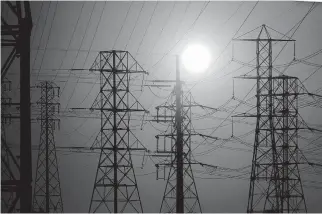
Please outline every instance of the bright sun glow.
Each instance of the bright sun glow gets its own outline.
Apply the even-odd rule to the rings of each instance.
[[[209,51],[204,47],[200,45],[191,45],[186,48],[182,55],[182,62],[185,68],[191,72],[197,73],[205,71],[208,67],[211,59]]]

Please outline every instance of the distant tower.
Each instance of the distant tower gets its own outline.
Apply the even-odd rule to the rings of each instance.
[[[264,25],[260,28],[260,33],[256,39],[234,39],[242,41],[252,41],[256,42],[256,66],[257,72],[256,76],[240,77],[247,79],[257,79],[257,85],[256,95],[257,99],[257,115],[245,114],[238,115],[242,117],[257,117],[250,184],[247,212],[270,212],[274,213],[291,212],[306,212],[307,210],[298,167],[299,163],[298,149],[298,130],[300,129],[298,119],[298,95],[300,95],[298,88],[298,78],[281,75],[283,76],[273,76],[273,42],[282,42],[295,41],[283,35],[283,39],[272,39],[267,29],[268,27]]]
[[[132,93],[130,89],[133,75],[142,74],[147,74],[128,51],[101,51],[97,57],[90,71],[96,71],[100,73],[100,91],[98,96],[91,109],[100,111],[101,115],[101,124],[100,135],[92,149],[100,149],[100,156],[96,174],[95,181],[90,204],[89,212],[107,212],[111,213],[136,212],[143,212],[143,210],[133,166],[131,155],[132,150],[143,150],[139,148],[132,148],[139,142],[130,129],[131,114],[146,111],[137,100]]]
[[[58,166],[54,136],[54,131],[57,125],[59,125],[59,119],[56,118],[55,114],[59,112],[59,107],[60,105],[58,100],[59,94],[59,88],[52,82],[45,81],[36,86],[41,90],[41,96],[37,103],[40,108],[41,112],[40,116],[36,119],[41,122],[41,130],[36,175],[33,199],[33,212],[43,212],[50,213],[54,212],[63,213],[63,206],[60,183]]]

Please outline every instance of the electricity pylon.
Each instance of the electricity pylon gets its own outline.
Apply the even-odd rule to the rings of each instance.
[[[41,124],[40,140],[39,147],[37,165],[35,182],[33,200],[33,212],[41,212],[52,213],[54,212],[63,213],[63,204],[62,200],[60,182],[54,135],[55,127],[59,127],[59,119],[55,116],[59,111],[60,104],[58,100],[59,94],[59,87],[52,82],[45,81],[38,84],[35,88],[39,88],[41,92],[41,96],[37,103],[40,108],[41,113],[37,119]]]
[[[247,212],[276,212],[280,213],[285,212],[306,212],[307,210],[298,166],[300,163],[298,141],[298,130],[301,129],[301,123],[298,118],[298,96],[305,93],[300,92],[299,88],[298,78],[281,75],[277,76],[273,76],[273,42],[284,42],[295,41],[290,38],[282,39],[276,39],[272,38],[266,26],[262,25],[257,39],[234,39],[241,41],[252,41],[256,42],[256,76],[245,76],[240,78],[249,79],[257,79],[257,85],[256,95],[257,99],[257,114],[251,114],[247,113],[234,116],[237,117],[257,117],[250,183]],[[287,37],[284,34],[283,38]]]
[[[131,212],[143,212],[143,209],[133,166],[131,155],[131,151],[136,150],[146,150],[141,148],[133,148],[138,144],[138,140],[130,129],[131,114],[137,112],[144,112],[146,111],[130,91],[132,74],[147,74],[128,51],[101,51],[89,71],[96,71],[100,73],[100,91],[94,103],[90,109],[100,111],[101,115],[101,123],[100,134],[93,146],[93,149],[100,149],[100,156],[96,174],[94,186],[90,203],[89,212],[110,212],[114,213]]]
[[[3,62],[1,69],[1,79],[4,80],[10,69],[11,65],[15,62],[19,63],[20,75],[20,117],[20,164],[19,171],[15,177],[15,179],[7,180],[6,182],[2,182],[1,189],[3,193],[9,190],[16,193],[10,211],[16,210],[20,201],[20,211],[26,213],[32,211],[32,179],[31,136],[31,124],[30,95],[30,41],[32,26],[32,18],[29,1],[19,2],[21,1],[2,1],[1,4],[2,9],[1,18],[2,22],[1,23],[1,47],[5,47],[10,52]],[[10,166],[17,168],[16,164]],[[8,147],[6,152],[9,152]],[[4,57],[6,53],[4,50]],[[15,171],[15,169],[10,170]]]

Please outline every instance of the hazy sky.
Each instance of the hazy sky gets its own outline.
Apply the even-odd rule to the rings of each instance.
[[[212,55],[213,63],[207,72],[200,74],[192,74],[182,70],[182,79],[186,81],[185,89],[189,89],[200,79],[192,90],[193,97],[198,103],[217,108],[232,97],[233,89],[232,77],[248,73],[252,68],[246,67],[233,72],[242,65],[231,61],[232,57],[245,62],[255,58],[255,44],[235,44],[233,49],[230,40],[240,27],[237,35],[241,35],[261,25],[265,24],[282,33],[287,33],[302,19],[312,5],[308,2],[259,2],[244,24],[241,25],[257,2],[186,2],[182,1],[172,2],[82,2],[31,2],[33,20],[31,64],[32,68],[32,85],[42,80],[54,80],[61,88],[62,93],[60,97],[61,107],[63,111],[73,107],[90,107],[99,90],[97,75],[88,72],[68,71],[72,68],[89,68],[94,61],[98,51],[115,49],[129,51],[144,69],[151,73],[144,79],[175,79],[175,55],[180,54],[188,44],[201,43],[209,49]],[[58,157],[63,201],[65,212],[88,212],[98,159],[98,154],[82,154],[58,152]],[[206,170],[201,167],[196,167],[195,177],[203,212],[246,212],[249,180],[221,178],[217,175],[201,174]],[[165,187],[165,181],[156,179],[154,163],[149,158],[142,170],[141,166],[143,153],[135,152],[134,162],[143,207],[145,212],[158,212]],[[70,118],[61,117],[61,129],[56,131],[55,141],[57,146],[91,146],[99,130],[100,121],[96,119]],[[319,2],[314,10],[308,15],[292,37],[296,40],[296,58],[302,58],[322,49],[322,6]],[[211,150],[213,146],[200,146],[195,152],[195,157],[198,161],[229,168],[239,168],[251,165],[252,151],[232,151],[224,148]],[[309,212],[322,212],[321,200],[322,196],[321,169],[318,177],[309,173],[314,171],[309,168],[303,168],[302,180],[319,181],[313,185],[309,182],[304,189]],[[321,95],[322,75],[321,69],[306,80],[306,78],[318,68],[300,63],[289,67],[285,74],[299,77],[307,89],[312,92],[318,90]],[[168,88],[162,89],[154,88],[134,92],[143,106],[154,115],[156,106],[164,102],[170,92]],[[156,144],[155,135],[159,133],[157,129],[164,130],[165,126],[145,122],[141,131],[139,114],[133,122],[134,132],[144,145],[151,150],[155,150]],[[212,117],[193,121],[194,128],[201,133],[209,134],[223,121]],[[322,125],[321,107],[300,109],[300,114],[309,125]],[[242,100],[256,82],[252,80],[235,80],[235,96]],[[307,142],[299,139],[300,147],[307,152],[307,158],[321,163],[321,141],[315,144],[317,152],[309,152],[310,146],[305,147]],[[10,95],[18,100],[17,64],[13,64],[7,77],[13,81],[13,91]],[[255,120],[247,119],[253,125],[236,124],[234,128],[236,137],[255,129]],[[293,59],[293,45],[287,47],[276,62],[279,66]],[[218,129],[211,135],[225,138],[231,137],[231,126],[228,120],[226,126]],[[8,142],[15,144],[19,141],[13,134],[19,127],[16,123],[8,129]],[[32,127],[32,140],[34,145],[39,144],[39,124],[35,123]],[[307,60],[313,63],[321,64],[321,54]],[[242,139],[248,143],[253,145],[254,133]],[[252,148],[228,142],[226,145],[251,150]],[[32,101],[39,99],[39,92],[32,91]],[[302,135],[314,139],[322,134],[304,134]],[[218,113],[213,116],[227,118],[228,113]],[[248,111],[249,107],[245,106],[235,111],[240,112]],[[201,109],[195,109],[194,114],[205,114]],[[33,159],[36,164],[37,151],[33,151]],[[133,86],[132,90],[139,90],[140,86]],[[236,105],[237,101],[232,101],[228,106]],[[280,50],[282,45],[276,45],[276,50]],[[7,52],[2,50],[3,60]],[[252,97],[255,93],[254,89],[248,97]],[[224,175],[240,175],[233,172]],[[195,139],[195,145],[202,139]],[[7,14],[4,7],[2,13]],[[291,35],[295,28],[287,35]]]

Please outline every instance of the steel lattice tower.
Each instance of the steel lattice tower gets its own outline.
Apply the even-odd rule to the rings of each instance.
[[[101,111],[101,121],[100,138],[93,147],[101,151],[94,184],[89,210],[89,212],[111,212],[115,213],[130,212],[143,212],[143,210],[131,157],[131,151],[136,150],[143,150],[139,148],[132,148],[139,142],[130,129],[130,125],[131,113],[146,111],[136,99],[130,90],[130,82],[133,74],[146,73],[128,51],[101,51],[95,61],[90,70],[100,72],[100,91],[98,96],[91,109]]]
[[[297,99],[300,94],[298,91],[298,79],[294,77],[284,76],[273,76],[273,52],[272,48],[273,42],[282,42],[295,41],[291,39],[272,39],[267,29],[268,27],[263,25],[260,29],[257,39],[235,39],[242,41],[252,41],[256,42],[256,67],[257,73],[255,77],[241,77],[245,79],[257,79],[257,85],[256,95],[257,99],[257,111],[256,115],[247,114],[237,115],[243,117],[257,117],[250,183],[247,212],[306,212],[306,205],[298,167],[299,163],[298,146],[297,138],[300,127],[298,120],[298,112]]]
[[[59,87],[52,82],[45,81],[36,86],[41,90],[41,96],[37,103],[40,108],[41,112],[40,116],[37,119],[41,124],[40,140],[35,183],[33,199],[33,212],[59,212],[63,212],[63,206],[60,183],[58,166],[54,136],[55,127],[59,126],[59,119],[56,118],[56,113],[59,113],[59,107],[60,105],[58,100],[59,94]]]

